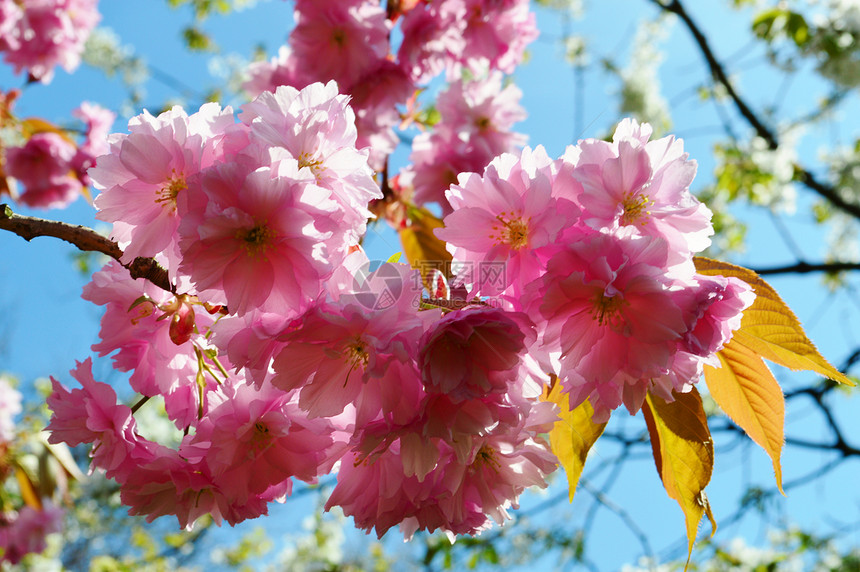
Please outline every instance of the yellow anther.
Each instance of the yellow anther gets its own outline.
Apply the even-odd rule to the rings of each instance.
[[[646,194],[642,193],[636,194],[630,193],[625,196],[622,204],[623,208],[623,213],[621,217],[621,223],[625,225],[634,224],[644,215],[650,215],[650,211],[647,210],[649,206],[654,204],[654,201],[649,198]],[[642,224],[648,223],[646,219]]]
[[[255,258],[264,256],[276,236],[274,231],[263,223],[257,225],[250,229],[241,229],[236,232],[235,237],[242,242],[242,246],[246,251],[248,255]]]
[[[513,249],[518,250],[528,245],[528,231],[529,233],[528,221],[521,218],[516,218],[512,210],[510,213],[502,213],[496,217],[501,225],[494,225],[490,237],[497,244],[507,244]]]
[[[187,189],[186,181],[182,177],[177,177],[174,172],[174,177],[169,180],[157,193],[156,203],[162,204],[162,207],[174,212],[176,211],[176,199],[180,191]]]

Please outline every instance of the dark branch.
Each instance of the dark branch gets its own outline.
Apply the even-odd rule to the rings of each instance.
[[[714,80],[724,87],[728,95],[741,115],[754,130],[758,136],[765,140],[770,149],[775,151],[779,146],[778,137],[772,129],[765,125],[756,113],[739,94],[728,77],[723,66],[717,59],[711,48],[707,39],[699,28],[686,11],[680,0],[650,0],[664,11],[677,15],[683,22],[689,31],[703,56]],[[814,174],[799,165],[795,165],[794,178],[829,201],[835,206],[857,218],[860,218],[860,205],[845,201],[833,186],[823,183],[816,178]]]
[[[82,251],[99,252],[119,261],[124,253],[117,244],[88,227],[15,214],[7,204],[0,204],[0,229],[10,231],[28,241],[41,236],[47,236],[61,239],[73,245]],[[176,293],[169,280],[167,271],[153,259],[139,257],[129,264],[120,263],[129,271],[132,278],[143,278],[169,292]]]
[[[760,275],[793,274],[801,274],[817,272],[834,273],[845,271],[849,271],[860,270],[860,263],[852,262],[808,263],[804,262],[799,262],[794,264],[776,267],[752,269],[753,271]]]

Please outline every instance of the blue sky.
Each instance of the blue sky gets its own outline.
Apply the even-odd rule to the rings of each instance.
[[[45,237],[29,243],[7,233],[0,233],[0,369],[17,375],[26,389],[37,378],[52,375],[68,381],[67,371],[90,354],[89,347],[96,339],[101,310],[78,297],[86,278],[74,269],[71,246]],[[617,118],[617,83],[595,68],[586,72],[581,113],[586,125],[576,134],[573,71],[562,61],[556,40],[561,34],[561,22],[551,13],[542,13],[539,22],[543,36],[530,49],[530,61],[514,75],[524,93],[523,104],[530,116],[519,128],[529,134],[531,145],[543,144],[551,156],[558,156],[578,137],[603,136]],[[189,86],[201,90],[212,84],[203,58],[188,55],[181,48],[178,32],[188,13],[168,10],[165,2],[149,0],[102,1],[103,21],[155,68],[167,71]],[[686,93],[704,80],[698,53],[692,49],[686,31],[676,24],[665,42],[667,58],[660,69],[678,135],[685,138],[686,148],[699,163],[699,179],[706,179],[712,171],[711,146],[719,132],[719,117]],[[836,362],[860,340],[858,309],[844,294],[830,295],[820,288],[815,277],[770,280],[805,324],[825,356]],[[683,517],[677,505],[664,494],[649,459],[630,464],[613,492],[613,500],[625,508],[649,532],[656,552],[683,537]],[[101,72],[83,67],[72,76],[60,71],[50,86],[28,86],[17,109],[20,115],[38,115],[57,122],[69,121],[69,112],[85,99],[116,108],[125,98],[119,82],[106,80]],[[290,4],[272,0],[228,18],[213,17],[206,25],[226,51],[247,55],[261,41],[271,56],[286,37],[290,20]],[[606,0],[588,3],[588,19],[573,23],[572,32],[585,35],[596,54],[613,55],[625,63],[638,16],[653,16],[655,11],[648,1]],[[762,451],[754,447],[718,460],[709,494],[718,520],[734,509],[744,483],[755,482],[766,488],[774,487],[770,462]],[[810,487],[792,492],[782,502],[789,519],[823,523],[827,515],[848,520],[857,517],[857,496],[850,495],[850,515],[840,489],[856,478],[856,471],[837,478],[830,489]],[[754,61],[760,54],[745,55],[749,20],[723,8],[723,2],[696,2],[693,15],[709,33],[718,34],[717,51],[719,57]],[[742,208],[741,215],[750,222],[750,246],[735,262],[751,266],[771,266],[794,261],[767,212]],[[595,522],[594,541],[604,548],[606,570],[634,560],[641,549],[613,514],[604,511]],[[789,221],[810,261],[821,259],[821,233],[812,225],[801,200],[798,209],[801,214]],[[744,73],[740,85],[756,106],[775,98],[775,77]],[[92,208],[81,200],[66,211],[45,213],[17,207],[17,211],[91,226],[94,222]],[[154,110],[177,94],[174,88],[152,80],[147,86],[146,102]],[[791,448],[784,458],[786,478],[802,473],[814,455]],[[246,528],[295,521],[298,503],[287,502],[271,520],[252,523]],[[742,533],[752,543],[762,538],[755,525],[742,524],[719,531],[723,540]],[[801,423],[811,439],[822,432],[802,410],[790,413],[789,422]],[[0,66],[0,86],[5,90],[23,83],[4,66]],[[814,158],[821,141],[814,132],[801,148],[804,158]],[[386,259],[397,239],[389,234],[386,239],[369,242]],[[808,91],[791,90],[785,104],[789,109],[809,100]],[[858,132],[857,115],[842,119],[841,132],[846,136]],[[559,518],[581,518],[581,503]],[[103,360],[96,369],[107,377],[110,364]],[[123,132],[127,118],[119,118],[113,130]],[[611,455],[611,447],[599,446],[596,455]],[[618,423],[641,423],[637,420],[622,419]],[[542,496],[523,503],[538,503]]]

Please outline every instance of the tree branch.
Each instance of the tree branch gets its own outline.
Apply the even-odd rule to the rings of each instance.
[[[740,114],[754,130],[757,135],[766,141],[769,149],[774,150],[779,147],[778,137],[772,129],[765,125],[756,113],[739,94],[728,77],[724,68],[711,49],[707,39],[699,28],[686,11],[680,0],[649,0],[665,11],[677,15],[688,29],[704,58],[714,80],[723,86],[732,101]],[[835,206],[856,218],[860,218],[860,205],[848,202],[842,198],[834,187],[818,180],[813,173],[795,163],[794,168],[794,179],[800,182],[829,201]]]
[[[68,224],[61,222],[15,214],[7,204],[0,204],[0,229],[10,231],[28,241],[41,236],[48,236],[61,239],[73,245],[82,251],[97,252],[102,253],[116,260],[129,271],[132,278],[143,278],[168,292],[175,293],[175,287],[171,284],[166,270],[153,259],[140,257],[127,264],[120,262],[123,252],[116,243],[85,226]]]
[[[854,262],[807,263],[802,261],[797,263],[783,266],[775,267],[752,269],[755,272],[760,275],[793,274],[801,274],[817,272],[833,273],[847,271],[860,270],[860,263]]]

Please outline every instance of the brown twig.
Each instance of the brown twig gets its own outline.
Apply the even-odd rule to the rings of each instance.
[[[754,130],[757,135],[766,141],[769,149],[774,150],[780,146],[776,133],[763,122],[757,114],[736,90],[729,78],[723,66],[718,60],[713,52],[707,39],[700,29],[687,12],[680,0],[649,0],[663,10],[677,15],[688,29],[706,62],[710,72],[715,81],[724,87],[727,94],[741,115]],[[813,173],[799,165],[794,165],[794,179],[798,181],[832,203],[836,207],[855,217],[860,219],[860,205],[846,201],[837,191],[834,187],[818,180]]]
[[[799,262],[797,263],[777,267],[761,268],[751,269],[760,275],[795,274],[804,274],[816,272],[831,273],[860,270],[860,263],[854,262],[838,262],[816,263]]]
[[[175,287],[171,284],[166,270],[153,259],[139,257],[127,264],[120,262],[123,252],[116,243],[85,226],[69,224],[62,222],[15,214],[9,205],[0,204],[0,229],[7,230],[30,242],[35,237],[48,236],[61,239],[73,245],[82,251],[100,252],[118,261],[129,271],[132,278],[143,278],[168,292],[175,293]]]

